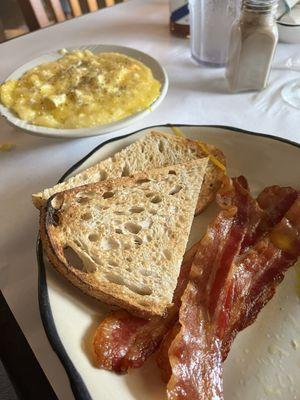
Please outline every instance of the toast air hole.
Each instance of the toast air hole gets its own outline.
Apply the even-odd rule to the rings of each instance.
[[[102,170],[98,171],[98,181],[101,181],[106,180],[108,175],[106,171]]]
[[[110,266],[117,267],[119,266],[119,264],[113,260],[109,260],[108,263]]]
[[[182,190],[182,186],[176,185],[178,186],[173,187],[169,193],[169,195],[174,195],[176,194]]]
[[[163,141],[159,141],[159,150],[162,154],[164,150],[164,145]]]
[[[142,179],[137,179],[136,182],[137,184],[141,184],[150,182],[150,179],[144,178],[140,178]]]
[[[122,279],[121,277],[111,274],[106,274],[105,277],[108,281],[115,284],[124,286],[134,293],[145,296],[147,295],[151,295],[152,294],[152,290],[148,287],[143,285],[144,286],[139,286],[131,284],[129,284]]]
[[[123,211],[119,211],[118,210],[114,211],[114,214],[119,215],[125,215],[127,214]]]
[[[129,211],[131,213],[140,213],[144,211],[145,209],[142,207],[138,207],[137,205],[136,207],[132,207]]]
[[[152,290],[148,287],[144,286],[142,287],[129,287],[129,289],[138,294],[144,296],[148,296],[152,294]]]
[[[96,204],[95,207],[100,211],[104,211],[108,209],[110,208],[107,206],[105,206],[100,204]]]
[[[172,259],[172,255],[170,251],[171,250],[165,249],[164,248],[163,253],[164,255],[167,260],[171,260]]]
[[[63,195],[59,194],[57,195],[51,200],[51,204],[52,208],[57,209],[55,210],[59,210],[62,207],[63,203],[64,200]]]
[[[105,199],[110,198],[112,198],[114,196],[114,192],[107,192],[103,193],[102,197]]]
[[[184,216],[180,215],[179,218],[180,223],[181,222],[185,222],[186,220]]]
[[[136,236],[134,239],[134,244],[138,246],[142,245],[143,241],[140,237]]]
[[[171,175],[176,175],[176,172],[173,170],[171,170],[167,173]]]
[[[89,202],[89,198],[87,197],[78,197],[76,200],[76,202],[83,205],[83,204],[87,204]]]
[[[148,198],[149,198],[155,195],[155,193],[151,192],[147,193],[144,195]]]
[[[74,268],[81,271],[84,269],[84,264],[83,262],[77,253],[69,246],[68,246],[64,248],[63,253],[66,260],[68,264],[69,265]]]
[[[101,249],[104,250],[110,250],[119,248],[120,245],[118,241],[112,238],[103,238],[100,244]]]
[[[152,203],[156,204],[161,202],[162,200],[161,196],[157,195],[155,196],[151,199],[151,203]]]
[[[139,233],[142,228],[140,225],[129,222],[124,225],[124,226],[127,231],[131,233],[135,234]]]
[[[99,235],[97,234],[89,234],[89,235],[88,237],[89,241],[93,242],[97,242],[99,239]]]
[[[122,170],[122,174],[121,175],[122,177],[126,177],[130,175],[129,168],[127,164],[125,164]]]
[[[92,214],[89,212],[85,212],[87,213],[82,214],[81,219],[85,221],[88,221],[92,219]]]
[[[141,269],[143,270],[140,270],[141,275],[146,276],[144,277],[153,276],[153,272],[145,269]]]
[[[84,192],[84,195],[89,198],[95,198],[93,197],[97,196],[97,192],[90,190],[91,191]]]

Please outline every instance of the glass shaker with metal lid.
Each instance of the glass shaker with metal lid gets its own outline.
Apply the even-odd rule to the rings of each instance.
[[[228,56],[228,50],[231,27],[236,18],[240,15],[241,4],[241,0],[189,0],[190,18],[191,42],[191,50],[192,58],[200,64],[215,67],[222,67],[226,64]]]
[[[261,90],[267,86],[271,66],[278,40],[278,33],[275,15],[277,4],[277,0],[243,0],[241,17],[234,23],[232,28],[229,49],[229,59],[226,71],[226,76],[231,90],[235,92],[251,90]]]

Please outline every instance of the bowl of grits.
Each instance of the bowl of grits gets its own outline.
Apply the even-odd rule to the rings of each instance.
[[[0,86],[0,114],[15,126],[31,134],[53,137],[70,138],[93,136],[99,135],[119,130],[139,120],[157,108],[167,93],[168,87],[168,77],[163,67],[153,58],[147,54],[132,48],[110,45],[92,45],[73,48],[61,49],[44,55],[33,60],[19,68],[6,79]]]

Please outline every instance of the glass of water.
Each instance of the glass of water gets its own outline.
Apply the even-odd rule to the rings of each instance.
[[[198,63],[216,67],[221,67],[225,65],[227,61],[231,27],[235,19],[239,16],[241,7],[241,0],[189,0],[191,40],[191,50],[192,56]]]
[[[281,91],[281,95],[283,100],[288,104],[296,109],[300,109],[300,79],[296,78],[286,83],[283,87]],[[286,71],[291,71],[300,72],[300,54],[297,53],[278,63],[273,64],[272,68],[274,69]]]

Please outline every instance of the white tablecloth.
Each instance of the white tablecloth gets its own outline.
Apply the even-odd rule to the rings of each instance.
[[[300,76],[299,72],[275,69],[271,72],[270,87],[261,93],[250,93],[233,95],[228,93],[223,69],[211,69],[198,67],[191,59],[188,40],[175,38],[170,35],[168,29],[168,2],[161,0],[132,0],[132,1],[35,32],[0,45],[0,80],[4,79],[17,67],[47,51],[74,45],[105,43],[130,46],[148,53],[158,59],[166,69],[170,80],[170,88],[167,97],[158,109],[141,121],[132,126],[114,134],[118,135],[151,125],[164,123],[219,124],[272,134],[300,142],[300,112],[283,103],[280,97],[280,90],[285,83]],[[10,142],[17,146],[12,152],[0,153],[1,222],[0,227],[0,286],[8,303],[47,376],[60,399],[65,400],[73,398],[65,372],[47,341],[39,315],[37,299],[37,265],[35,257],[35,243],[38,224],[38,214],[31,204],[30,194],[54,184],[67,168],[105,139],[105,136],[74,140],[58,140],[35,137],[17,131],[4,121],[0,119],[0,143]],[[282,63],[290,57],[297,57],[300,47],[296,45],[279,44],[275,64]]]

